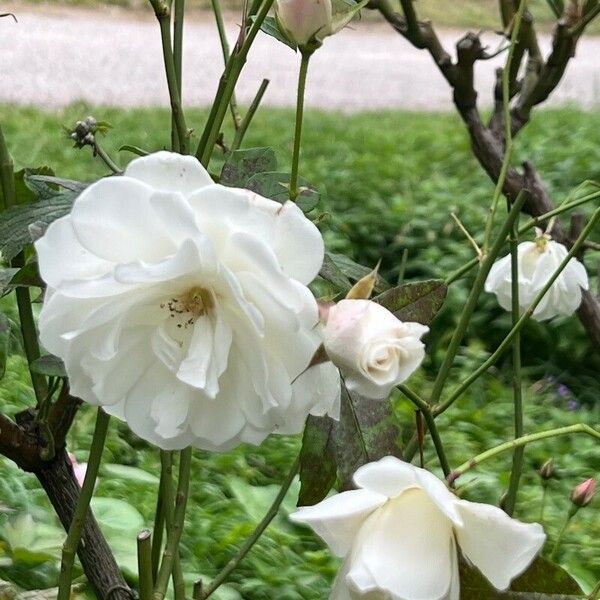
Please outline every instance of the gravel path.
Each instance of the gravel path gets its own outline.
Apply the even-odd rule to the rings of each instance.
[[[0,102],[12,102],[54,108],[82,99],[95,103],[125,106],[166,105],[167,97],[157,25],[153,18],[140,18],[130,12],[111,10],[80,10],[12,5],[19,24],[7,18],[0,20]],[[362,22],[326,40],[311,62],[307,94],[307,106],[355,111],[366,109],[399,108],[419,110],[446,110],[451,107],[449,89],[427,54],[414,49],[386,26]],[[298,58],[290,49],[261,33],[251,52],[238,89],[239,102],[248,104],[264,76],[272,80],[263,103],[275,106],[294,105]],[[211,103],[222,68],[222,58],[214,25],[209,17],[196,17],[189,20],[185,31],[184,100],[186,104],[205,105]],[[589,109],[600,104],[600,38],[586,38],[580,44],[578,55],[552,99],[552,104],[574,103]],[[477,75],[482,106],[490,103],[495,67],[504,60],[500,58],[477,65]],[[446,31],[440,35],[447,48],[452,50],[459,33]],[[232,41],[236,33],[235,21],[230,20],[228,28]],[[551,39],[542,35],[541,44],[546,51]],[[499,42],[491,35],[489,42],[492,48]]]

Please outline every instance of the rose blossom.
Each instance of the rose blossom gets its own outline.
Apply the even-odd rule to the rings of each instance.
[[[367,397],[380,399],[387,397],[394,386],[406,380],[420,365],[425,355],[424,345],[419,339],[430,330],[419,323],[399,321],[389,310],[371,300],[345,299],[329,308],[322,333],[324,348],[329,358],[341,371],[348,389]]]
[[[196,158],[160,152],[132,161],[122,177],[105,178],[86,188],[76,200],[70,214],[52,223],[43,237],[36,242],[41,275],[48,286],[39,324],[42,345],[64,360],[73,394],[128,422],[134,432],[164,449],[176,449],[191,445],[221,452],[242,442],[259,443],[271,432],[294,433],[302,430],[307,414],[335,413],[340,379],[331,363],[305,370],[320,342],[315,326],[318,320],[317,304],[307,287],[320,269],[324,252],[321,234],[292,201],[282,205],[247,191],[216,185]]]
[[[300,46],[306,45],[309,41],[318,35],[322,36],[326,33],[332,22],[332,7],[331,0],[277,0],[275,4],[275,13],[280,27],[290,40]]]
[[[377,462],[368,464],[355,471],[354,480],[359,489],[345,492],[332,496],[313,506],[301,508],[290,517],[293,521],[308,524],[328,545],[332,552],[344,560],[329,600],[355,600],[361,598],[372,600],[458,600],[460,593],[458,566],[458,545],[464,557],[476,567],[497,590],[506,590],[513,579],[525,570],[543,546],[546,537],[540,524],[525,524],[509,517],[497,507],[458,499],[439,479],[429,472],[392,457],[386,457]]]
[[[552,240],[548,235],[542,234],[538,229],[538,237],[534,242],[528,241],[518,244],[519,301],[520,311],[524,312],[545,285],[567,255],[565,246]],[[584,265],[575,258],[571,259],[544,296],[534,311],[533,318],[539,321],[550,319],[558,315],[572,315],[580,305],[582,297],[581,289],[589,289],[588,277]],[[485,283],[485,291],[495,294],[501,307],[508,311],[512,309],[511,300],[511,256],[507,255],[493,265]]]

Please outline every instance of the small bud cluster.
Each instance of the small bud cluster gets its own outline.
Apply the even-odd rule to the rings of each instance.
[[[75,142],[75,148],[81,148],[87,145],[94,147],[96,143],[95,134],[98,129],[98,122],[94,117],[88,116],[85,120],[76,122],[74,129],[69,133],[69,137]]]

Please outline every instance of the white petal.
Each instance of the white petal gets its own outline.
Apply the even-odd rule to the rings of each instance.
[[[361,544],[357,543],[352,555],[351,567],[346,579],[358,592],[373,591],[371,582],[365,589],[361,570],[369,573],[378,589],[387,592],[393,599],[414,600],[440,600],[446,597],[450,589],[453,575],[453,556],[452,523],[421,490],[412,489],[389,501],[366,521],[361,529],[365,534]]]
[[[443,482],[430,472],[403,461],[395,457],[389,456],[383,458],[376,462],[369,463],[359,468],[355,473],[353,479],[356,486],[393,498],[398,496],[410,488],[417,488],[422,489],[444,514],[455,523],[461,523],[462,521],[456,507],[457,499],[447,488]]]
[[[102,179],[85,189],[75,201],[71,214],[75,234],[85,248],[100,258],[119,263],[131,262],[137,260],[155,261],[174,252],[175,246],[167,234],[167,230],[157,216],[150,202],[153,192],[152,188],[134,179],[126,177],[113,177]]]
[[[301,210],[294,202],[288,201],[283,206],[277,215],[273,248],[284,272],[289,276],[306,285],[313,281],[322,266],[324,255],[324,244],[321,234],[315,225],[303,214]]]
[[[512,580],[523,572],[529,565],[541,549],[546,539],[540,524],[526,524],[511,518],[500,509],[491,505],[459,501],[457,505],[464,524],[455,528],[458,542],[465,557],[476,566],[495,588],[504,590],[508,588]]]
[[[345,556],[350,549],[357,533],[367,517],[376,509],[384,504],[387,500],[385,496],[365,490],[350,490],[330,497],[313,506],[300,507],[297,512],[291,514],[290,519],[295,522],[307,524],[324,540],[336,556]]]
[[[134,159],[126,168],[125,175],[139,180],[154,188],[164,191],[177,191],[187,196],[198,189],[214,184],[208,172],[195,157],[182,155],[165,151],[160,151],[147,156]]]
[[[43,237],[35,243],[41,277],[50,287],[56,287],[65,280],[81,280],[104,275],[109,272],[112,267],[112,263],[101,258],[88,251],[80,242],[76,236],[74,231],[71,217],[68,215],[51,223]]]

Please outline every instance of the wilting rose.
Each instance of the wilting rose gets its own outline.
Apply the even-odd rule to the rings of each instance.
[[[565,246],[554,241],[540,232],[534,242],[528,241],[520,243],[518,247],[519,301],[520,311],[524,313],[567,255]],[[590,287],[585,266],[576,259],[572,258],[544,296],[534,311],[533,318],[539,321],[547,320],[559,315],[572,315],[580,305],[582,297],[582,289],[586,290]],[[485,290],[495,294],[500,305],[506,310],[510,311],[512,294],[511,256],[507,255],[493,265],[485,283]]]
[[[308,524],[344,562],[330,596],[330,600],[458,600],[460,593],[458,566],[458,545],[463,556],[475,566],[496,589],[505,591],[513,579],[525,570],[543,546],[545,539],[542,527],[537,524],[525,524],[511,518],[497,507],[457,499],[434,474],[391,457],[366,465],[355,471],[354,480],[359,489],[341,493],[326,499],[314,506],[301,508],[291,516],[293,521]]]
[[[308,414],[336,413],[340,378],[331,363],[305,370],[321,341],[315,327],[318,321],[317,304],[307,287],[320,269],[324,250],[320,233],[292,201],[282,205],[244,190],[215,185],[197,159],[163,151],[131,162],[123,176],[103,179],[86,188],[76,200],[70,215],[53,222],[44,236],[36,243],[41,274],[48,287],[39,323],[42,345],[64,360],[73,394],[127,421],[135,433],[163,448],[174,449],[192,445],[211,450],[226,450],[242,442],[259,443],[271,432],[299,433]]]

